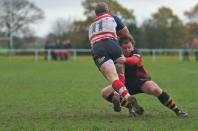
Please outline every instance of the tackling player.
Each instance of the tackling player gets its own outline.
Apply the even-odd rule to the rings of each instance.
[[[177,116],[182,117],[186,117],[188,114],[182,111],[178,108],[176,104],[170,96],[164,91],[153,81],[151,79],[149,75],[145,70],[143,66],[143,60],[141,52],[137,49],[134,48],[134,42],[133,38],[129,37],[123,37],[121,38],[120,39],[120,45],[124,54],[125,57],[120,57],[117,61],[117,62],[125,64],[125,79],[126,77],[125,83],[126,87],[131,95],[137,94],[140,93],[144,93],[155,96],[163,105],[167,107],[171,110],[175,112]],[[102,90],[102,96],[107,100],[111,102],[113,101],[114,106],[114,110],[118,112],[122,110],[120,105],[123,105],[125,103],[125,99],[120,101],[120,96],[117,94],[115,94],[114,89],[113,91],[110,85]],[[137,113],[140,115],[144,114],[143,113],[143,109],[142,112]]]

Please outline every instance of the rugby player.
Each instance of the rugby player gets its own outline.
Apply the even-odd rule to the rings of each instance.
[[[118,66],[121,75],[119,76],[117,72],[116,67],[114,63],[118,58],[122,58],[121,56],[123,55],[121,50],[119,46],[118,37],[126,36],[130,35],[128,29],[118,17],[110,15],[107,3],[101,2],[96,5],[95,11],[96,17],[94,21],[92,23],[89,28],[89,40],[90,40],[93,59],[96,65],[107,80],[111,83],[112,89],[125,99],[128,106],[131,110],[131,114],[132,113],[134,112],[133,108],[133,102],[135,99],[134,97],[130,95],[123,82],[119,77],[124,77],[124,64],[119,62],[117,68]]]
[[[125,83],[126,87],[131,95],[134,95],[140,93],[144,93],[155,96],[163,105],[167,107],[171,110],[175,112],[177,116],[181,117],[185,117],[189,115],[188,114],[179,109],[176,104],[170,96],[158,86],[155,82],[151,80],[151,78],[144,68],[143,65],[143,60],[141,52],[138,49],[134,48],[134,39],[131,37],[123,37],[121,38],[120,39],[120,45],[125,57],[121,57],[115,61],[121,63],[125,64]],[[113,101],[114,106],[114,110],[118,112],[121,111],[121,107],[125,102],[126,101],[121,99],[119,95],[115,93],[111,86],[108,86],[101,91],[102,95],[106,100],[111,102]],[[137,114],[142,115],[143,113],[143,108],[142,111]],[[115,101],[117,101],[117,105],[116,103]]]

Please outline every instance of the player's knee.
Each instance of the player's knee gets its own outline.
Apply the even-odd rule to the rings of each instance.
[[[105,91],[107,90],[103,89],[101,91],[101,95],[104,99],[105,98],[107,97]]]
[[[101,96],[106,99],[108,96],[109,98],[109,94],[110,95],[115,91],[112,89],[107,87],[101,90]]]
[[[162,92],[163,91],[159,88],[153,87],[151,87],[150,92],[155,96],[159,96]]]

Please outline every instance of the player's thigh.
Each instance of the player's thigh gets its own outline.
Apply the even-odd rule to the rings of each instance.
[[[92,51],[92,55],[95,63],[107,80],[111,83],[112,83],[119,78],[118,77],[116,69],[114,62],[114,61],[122,55],[121,49],[118,46],[117,41],[113,40],[104,40],[106,41],[99,42],[94,44]]]
[[[109,43],[107,44],[106,45],[109,57],[115,62],[118,58],[120,58],[123,54],[119,45],[117,41],[115,40],[109,40]],[[115,64],[116,68],[118,74],[124,74],[125,70],[124,69],[124,64],[117,63]]]
[[[107,61],[111,59],[112,60],[114,59],[112,58],[111,57],[111,56],[109,52],[110,49],[109,48],[108,44],[111,44],[107,42],[109,41],[107,40],[105,41],[99,42],[94,44],[92,50],[92,56],[95,63],[98,68],[100,69],[101,65]]]
[[[107,80],[111,83],[115,82],[114,81],[119,79],[118,76],[116,69],[116,68],[113,61],[110,59],[109,60],[105,62],[100,66],[100,70]]]
[[[162,93],[162,89],[153,81],[149,80],[151,81],[146,81],[141,87],[141,88],[143,92],[151,95],[158,96]]]
[[[109,42],[105,45],[107,50],[107,51],[110,58],[114,61],[123,55],[122,51],[119,45],[118,41],[114,40],[110,40],[106,41]]]

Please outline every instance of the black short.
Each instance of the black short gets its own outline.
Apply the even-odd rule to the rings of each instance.
[[[115,61],[117,58],[121,57],[122,53],[121,48],[120,48],[117,40],[114,40],[109,39],[99,42],[95,43],[93,46],[92,50],[92,54],[94,61],[98,68],[100,68],[101,65],[107,61],[111,59],[111,60]]]
[[[142,89],[141,88],[143,84],[147,81],[151,80],[151,78],[150,77],[146,78],[148,77],[143,77],[141,78],[136,78],[128,80],[125,81],[125,85],[129,92],[129,94],[133,95],[136,94],[143,93]]]

